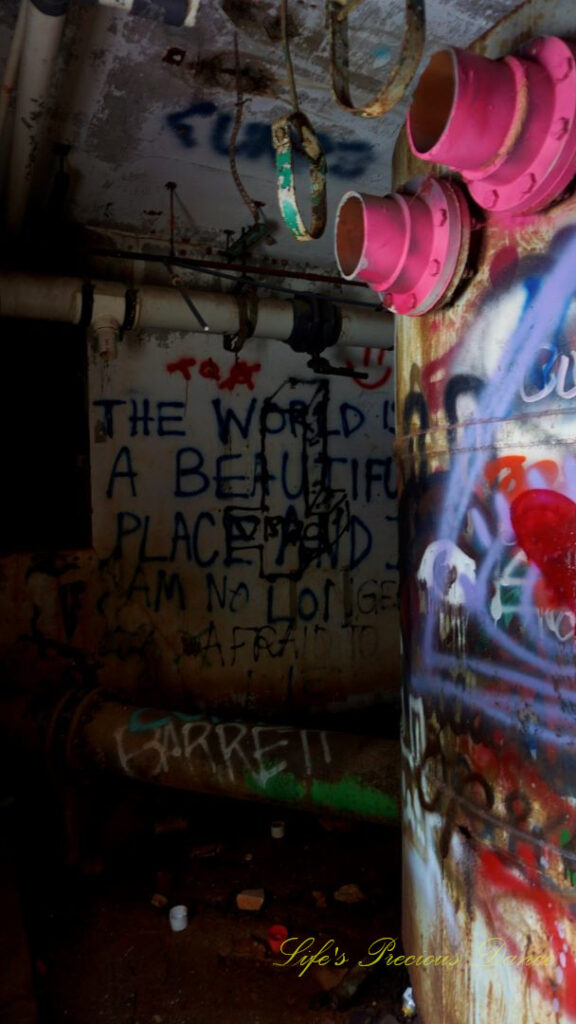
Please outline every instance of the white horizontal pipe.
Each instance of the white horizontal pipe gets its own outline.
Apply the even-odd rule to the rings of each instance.
[[[384,311],[373,311],[359,307],[342,304],[340,307],[342,315],[342,328],[338,343],[343,346],[382,349],[392,349],[394,345],[394,316]]]
[[[80,322],[82,309],[82,281],[76,278],[50,277],[14,273],[0,274],[0,316],[17,318],[40,319],[76,324]]]
[[[50,277],[17,273],[0,274],[0,316],[58,321],[78,324],[82,317],[82,292],[85,282],[76,278]],[[137,307],[134,327],[151,330],[169,329],[184,332],[202,333],[201,328],[177,289],[145,286],[137,290]],[[343,328],[337,344],[353,347],[388,348],[393,347],[393,319],[389,314],[341,304]],[[213,334],[235,333],[239,326],[238,300],[234,295],[193,290],[187,293]],[[291,300],[258,299],[254,337],[285,341],[291,334],[294,323],[294,308]],[[120,325],[124,322],[127,286],[121,282],[92,282],[93,302],[90,323],[103,316],[113,317]]]
[[[165,327],[180,331],[201,330],[178,290],[158,287],[144,287],[139,290],[140,308],[137,325],[142,328],[157,329]],[[229,294],[194,291],[189,293],[191,299],[208,326],[210,333],[222,334],[237,332],[239,323],[237,299]],[[253,336],[283,340],[289,337],[293,327],[293,308],[291,302],[270,299],[258,300],[257,324]]]

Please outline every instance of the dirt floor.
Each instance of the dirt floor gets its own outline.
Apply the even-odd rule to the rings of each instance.
[[[403,967],[358,967],[375,960],[383,938],[400,940],[401,857],[399,829],[323,819],[265,806],[147,790],[140,792],[81,792],[68,808],[68,839],[63,852],[77,862],[67,868],[33,830],[18,863],[40,1024],[306,1024],[381,1024],[402,1018],[402,994],[409,982]],[[283,924],[290,938],[289,952],[306,943],[290,965],[288,954],[271,952],[268,929]],[[245,890],[264,889],[265,901],[260,911],[239,910],[235,898]],[[168,910],[179,903],[188,907],[188,928],[176,933],[170,930]],[[294,962],[324,947],[328,963]],[[270,824],[281,817],[285,823],[284,839],[272,839]],[[7,1024],[21,1024],[16,1010],[0,1017]]]

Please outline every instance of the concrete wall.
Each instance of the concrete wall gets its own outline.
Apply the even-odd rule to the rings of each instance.
[[[214,338],[167,333],[129,335],[121,342],[118,358],[108,363],[90,348],[88,387],[93,535],[93,549],[9,555],[0,561],[3,662],[9,678],[52,681],[86,676],[142,701],[249,713],[359,710],[397,692],[399,675],[397,612],[396,487],[393,447],[394,408],[390,354],[358,349],[345,354],[369,375],[366,381],[310,373],[305,358],[276,342],[248,342],[238,361]]]

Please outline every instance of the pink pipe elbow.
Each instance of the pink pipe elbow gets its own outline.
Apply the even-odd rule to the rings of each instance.
[[[393,312],[412,316],[421,315],[449,299],[462,276],[468,252],[470,235],[470,218],[465,200],[457,186],[445,180],[430,178],[416,180],[401,191],[380,197],[353,192],[346,193],[340,202],[336,217],[335,252],[340,272],[345,279],[365,281],[382,296],[383,304]]]
[[[413,153],[422,159],[440,163],[461,173],[476,203],[495,213],[532,213],[548,205],[564,190],[576,173],[576,49],[558,37],[544,37],[531,42],[519,56],[493,60],[460,50],[449,49],[435,53],[422,75],[407,117],[408,140]]]

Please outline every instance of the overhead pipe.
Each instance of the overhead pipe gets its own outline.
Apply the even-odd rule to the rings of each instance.
[[[576,47],[556,37],[541,37],[531,42],[517,55],[494,60],[451,47],[434,54],[420,79],[407,118],[407,133],[412,152],[421,159],[439,163],[461,173],[475,201],[482,207],[494,213],[523,214],[536,212],[548,205],[562,193],[576,173]]]
[[[230,273],[240,273],[243,277],[255,275],[262,277],[273,277],[330,284],[342,285],[341,279],[334,275],[315,273],[309,271],[293,270],[277,266],[229,263],[228,261],[180,256],[169,258],[172,264],[192,270],[212,269]],[[154,263],[165,263],[167,256],[156,253],[138,252],[128,249],[113,248],[109,249],[92,248],[88,251],[90,256],[111,258],[116,260],[139,261]],[[127,235],[133,237],[131,233],[108,229],[104,230],[98,226],[87,225],[88,230],[99,231],[106,235],[113,236]],[[363,282],[353,282],[349,284],[363,288]],[[157,246],[159,240],[155,238],[154,241]]]
[[[7,61],[4,70],[0,95],[0,141],[3,132],[12,94],[13,94],[24,40],[28,0],[21,0],[17,19],[12,38]]]
[[[470,217],[465,199],[457,185],[444,179],[417,179],[397,192],[381,197],[350,191],[343,196],[336,213],[335,250],[338,266],[344,279],[363,281],[381,295],[384,306],[393,312],[411,316],[419,316],[448,301],[462,277],[466,264],[470,240]]]
[[[27,0],[25,19],[26,23],[17,87],[13,140],[9,167],[6,220],[9,233],[17,234],[22,227],[31,189],[36,158],[42,134],[54,67],[64,27],[69,0]]]
[[[135,707],[107,697],[101,690],[71,690],[54,706],[48,710],[44,701],[39,701],[39,712],[28,706],[24,714],[18,704],[3,716],[4,722],[11,722],[22,749],[37,755],[61,776],[103,773],[177,789],[227,797],[288,804],[295,808],[383,822],[398,821],[400,796],[400,753],[398,740],[280,724],[233,721],[170,710]]]
[[[135,290],[125,284],[110,282],[86,282],[78,278],[52,277],[18,273],[0,274],[0,316],[6,317],[55,321],[93,327],[104,318],[111,318],[122,331],[138,328],[150,330],[168,329],[187,332],[198,332],[198,325],[179,292],[175,289],[147,286]],[[393,348],[393,320],[383,312],[338,303],[339,316],[334,319],[334,331],[325,344],[352,347],[387,349]],[[302,306],[306,304],[301,297],[295,301],[259,298],[255,298],[255,321],[251,337],[296,342],[300,327],[310,329],[310,323],[302,324]],[[209,328],[209,334],[237,334],[241,323],[241,297],[233,294],[190,290],[188,294]]]
[[[6,224],[9,234],[16,235],[22,230],[32,186],[34,170],[44,127],[46,110],[51,88],[55,63],[60,45],[70,0],[23,0],[16,25],[12,46],[4,76],[2,99],[0,103],[0,132],[6,114],[18,63],[20,67],[17,84],[13,140],[9,165],[6,210]],[[97,0],[102,5],[178,27],[189,27],[195,24],[200,0]]]

